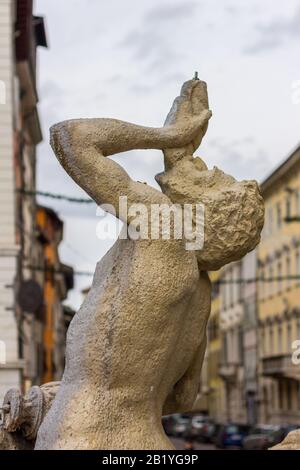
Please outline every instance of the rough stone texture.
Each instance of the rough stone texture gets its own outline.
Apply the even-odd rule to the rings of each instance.
[[[0,450],[33,450],[34,448],[34,443],[25,439],[22,435],[22,434],[18,432],[10,433],[4,430],[2,426],[0,424]]]
[[[217,270],[225,264],[239,259],[254,248],[260,240],[260,228],[264,217],[263,200],[259,193],[258,184],[254,181],[246,181],[238,182],[232,177],[215,167],[211,170],[205,169],[203,162],[197,157],[191,161],[183,160],[170,170],[158,177],[158,181],[164,193],[175,203],[192,203],[197,200],[205,205],[205,232],[204,249],[197,252],[198,262],[202,269],[211,270]]]
[[[207,205],[204,249],[199,253],[185,250],[185,240],[148,240],[118,239],[111,249],[97,265],[91,290],[70,325],[67,336],[66,367],[58,393],[38,432],[36,449],[171,449],[172,445],[162,429],[161,415],[191,410],[198,390],[202,363],[206,342],[206,326],[210,310],[210,284],[206,270],[237,259],[257,244],[263,223],[263,204],[255,182],[236,183],[234,179],[217,170],[208,171],[205,164],[192,156],[204,136],[211,113],[208,109],[206,85],[203,81],[192,80],[184,84],[180,95],[175,101],[163,128],[148,128],[112,119],[81,119],[62,122],[51,127],[51,145],[59,161],[72,178],[99,204],[111,204],[118,208],[119,196],[126,195],[129,203],[144,203],[149,209],[152,203],[192,202],[196,203],[204,201]],[[161,149],[164,153],[166,172],[156,177],[162,188],[162,193],[148,185],[133,181],[121,166],[106,156],[132,149]]]
[[[296,431],[291,431],[283,441],[270,449],[268,450],[300,450],[300,431],[298,430],[294,430]]]
[[[44,384],[40,387],[36,386],[31,387],[23,397],[18,389],[10,389],[5,395],[2,407],[2,419],[1,428],[0,449],[33,449],[35,442],[38,430],[44,418],[51,406],[61,382],[52,382]]]
[[[55,381],[53,382],[49,382],[40,386],[43,396],[43,405],[42,412],[43,418],[45,417],[52,405],[52,403],[59,389],[61,382],[59,381]]]

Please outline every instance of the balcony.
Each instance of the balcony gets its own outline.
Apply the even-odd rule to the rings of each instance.
[[[267,377],[278,378],[289,378],[297,380],[300,380],[300,365],[293,365],[292,360],[291,354],[282,354],[279,355],[262,358],[263,375]]]

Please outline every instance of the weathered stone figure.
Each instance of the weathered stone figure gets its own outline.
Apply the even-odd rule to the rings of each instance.
[[[263,203],[255,181],[238,182],[216,168],[209,170],[200,158],[194,158],[193,154],[205,134],[210,116],[205,82],[192,80],[185,83],[162,128],[149,128],[111,119],[87,119],[71,120],[57,124],[51,128],[51,145],[57,157],[70,176],[99,204],[111,204],[116,208],[118,217],[122,217],[118,210],[120,196],[127,196],[128,204],[143,203],[150,209],[151,204],[166,204],[203,203],[205,207],[204,248],[197,251],[187,251],[184,239],[118,239],[111,249],[97,265],[92,287],[86,299],[70,325],[67,338],[66,367],[58,393],[38,432],[36,449],[167,449],[172,447],[162,428],[161,415],[190,410],[197,394],[203,357],[206,344],[206,325],[210,310],[210,283],[206,271],[217,269],[227,263],[238,259],[254,248],[259,241],[263,222]],[[125,170],[107,156],[131,149],[160,149],[164,152],[165,172],[156,177],[162,192],[146,184],[132,181]]]

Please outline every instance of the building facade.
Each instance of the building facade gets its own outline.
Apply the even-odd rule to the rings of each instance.
[[[211,310],[207,328],[207,345],[203,361],[201,373],[201,379],[199,392],[194,407],[198,411],[208,415],[212,418],[219,422],[223,421],[224,403],[223,383],[219,375],[219,365],[221,354],[221,343],[219,323],[220,307],[219,284],[219,271],[209,273],[212,288],[211,295]]]
[[[211,313],[208,325],[207,365],[207,377],[208,413],[211,418],[217,422],[221,422],[225,421],[225,389],[223,381],[219,373],[219,366],[221,362],[222,352],[222,347],[220,325],[220,286],[219,282],[220,276],[220,271],[210,272],[210,278],[212,283],[211,306]]]
[[[222,268],[220,276],[221,283],[220,296],[220,324],[222,347],[221,360],[219,366],[219,374],[224,383],[225,393],[225,404],[224,417],[227,422],[235,422],[243,424],[247,422],[247,416],[245,396],[245,380],[243,331],[244,309],[242,292],[242,284],[240,281],[242,277],[242,261],[238,261],[225,266]]]
[[[72,269],[59,263],[57,247],[62,237],[62,223],[54,212],[49,209],[38,207],[35,199],[36,181],[36,147],[42,138],[37,106],[38,100],[36,81],[36,52],[38,46],[47,47],[46,37],[43,18],[33,15],[33,0],[1,0],[0,6],[0,206],[0,400],[9,388],[18,387],[24,390],[32,385],[60,378],[64,364],[64,350],[66,327],[72,315],[62,304],[68,289],[72,287],[73,278]]]
[[[216,422],[235,422],[253,425],[257,423],[300,425],[300,366],[299,362],[300,326],[300,146],[261,184],[261,190],[265,203],[265,223],[260,243],[257,248],[239,261],[225,266],[218,272],[210,273],[212,284],[212,302],[211,313],[208,325],[208,343],[203,368],[200,394],[203,407]]]
[[[242,326],[243,332],[244,382],[244,386],[245,402],[247,414],[247,423],[254,426],[258,420],[259,395],[258,386],[258,337],[257,333],[258,325],[257,283],[256,281],[257,259],[257,251],[255,250],[246,255],[242,261],[242,268],[241,273],[243,282],[242,285],[242,296],[244,311]]]
[[[46,40],[43,19],[32,15],[32,0],[3,0],[0,5],[0,80],[2,93],[0,105],[0,217],[1,230],[0,238],[0,340],[5,349],[6,357],[0,366],[0,398],[8,387],[23,385],[24,363],[24,347],[23,324],[25,319],[18,303],[18,293],[24,280],[31,276],[24,266],[27,262],[31,263],[34,257],[35,245],[31,242],[34,236],[35,216],[35,198],[24,198],[22,191],[35,189],[35,148],[42,138],[37,109],[37,98],[35,73],[36,67],[36,49],[38,45],[46,46]]]
[[[300,340],[300,185],[300,146],[261,184],[261,190],[265,201],[266,213],[265,225],[261,242],[258,248],[258,261],[257,274],[260,280],[258,285],[259,323],[259,370],[260,392],[260,420],[269,423],[283,423],[300,424],[300,366],[292,362],[294,340]]]
[[[20,384],[23,365],[19,351],[18,321],[16,315],[14,290],[20,247],[16,232],[15,193],[15,177],[14,164],[17,152],[17,145],[16,132],[20,125],[19,116],[18,90],[19,86],[16,71],[14,33],[14,24],[16,17],[15,5],[9,0],[3,0],[0,5],[0,82],[1,90],[0,113],[0,223],[1,227],[0,234],[0,338],[1,344],[0,379],[0,399],[7,389]]]
[[[42,372],[39,377],[42,383],[48,382],[61,379],[64,368],[65,360],[65,342],[67,327],[70,322],[69,316],[73,313],[63,305],[63,301],[66,299],[68,291],[73,288],[73,271],[71,267],[61,263],[58,252],[59,245],[63,237],[63,223],[57,215],[52,209],[38,205],[36,214],[37,220],[38,242],[39,240],[41,250],[40,263],[35,271],[40,277],[40,284],[43,290],[43,300],[41,324],[42,330]]]

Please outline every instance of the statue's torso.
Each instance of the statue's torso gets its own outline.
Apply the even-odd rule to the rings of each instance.
[[[200,276],[194,252],[185,251],[182,241],[141,241],[119,240],[97,266],[91,291],[70,325],[67,341],[67,363],[60,391],[50,413],[48,424],[57,428],[54,433],[59,432],[55,420],[66,428],[70,427],[75,434],[87,426],[95,436],[100,427],[111,418],[113,428],[123,417],[127,423],[127,412],[133,416],[136,409],[141,409],[137,416],[153,416],[153,407],[157,407],[159,417],[163,403],[173,386],[183,375],[203,338],[210,305],[210,288],[206,276]],[[105,432],[107,440],[110,433]],[[92,417],[89,410],[94,410]]]

